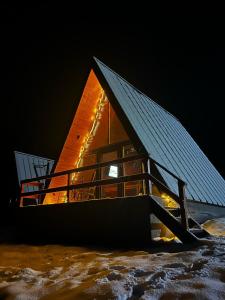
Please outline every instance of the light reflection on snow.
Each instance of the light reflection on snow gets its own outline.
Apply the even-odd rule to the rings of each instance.
[[[168,243],[157,252],[152,249],[142,251],[128,250],[97,250],[79,247],[69,247],[57,245],[34,246],[22,245],[0,245],[0,299],[46,299],[133,299],[158,299],[162,300],[169,299],[225,299],[225,238],[213,237],[203,241],[201,246],[193,248],[188,248],[176,243]],[[204,228],[219,235],[224,232],[225,219],[219,219],[205,223]]]
[[[209,232],[211,234],[216,236],[223,237],[225,236],[225,218],[218,218],[220,219],[215,219],[207,221],[203,224],[203,228]]]

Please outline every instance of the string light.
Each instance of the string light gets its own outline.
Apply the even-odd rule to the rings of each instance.
[[[108,101],[107,97],[105,94],[103,89],[101,89],[99,99],[96,106],[93,110],[93,114],[91,118],[91,121],[93,121],[91,129],[89,133],[87,133],[83,140],[83,142],[79,152],[78,158],[75,164],[75,168],[78,168],[81,164],[83,162],[84,156],[88,150],[96,134],[98,128],[100,124],[100,120],[102,117],[105,105]],[[64,203],[68,202],[70,200],[67,198],[67,194],[66,192],[62,192],[58,198],[58,202],[60,197]],[[78,178],[78,173],[73,173],[71,177],[71,182],[74,183]]]
[[[90,131],[84,138],[83,143],[80,149],[79,153],[78,158],[75,164],[75,168],[77,168],[82,164],[84,157],[88,150],[96,134],[98,128],[100,124],[100,120],[102,117],[105,105],[108,101],[103,89],[101,89],[101,90],[98,102],[96,106],[93,111],[94,114],[92,115],[91,120],[93,120],[92,126]],[[74,182],[77,180],[78,174],[79,173],[73,173],[71,180]]]

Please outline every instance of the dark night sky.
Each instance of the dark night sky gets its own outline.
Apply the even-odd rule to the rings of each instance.
[[[6,175],[4,181],[4,198],[1,203],[6,203],[15,192],[15,181],[13,149],[56,159],[64,142],[90,68],[91,59],[93,54],[173,114],[179,119],[223,176],[225,177],[224,146],[224,106],[225,96],[224,73],[225,68],[223,22],[219,15],[213,22],[210,15],[180,16],[175,19],[164,15],[156,16],[151,10],[149,17],[138,18],[130,16],[126,20],[120,16],[88,15],[83,11],[62,10],[61,7],[50,7],[44,5],[34,8],[11,7],[6,5],[1,8],[1,70],[2,74],[1,101],[3,166]]]

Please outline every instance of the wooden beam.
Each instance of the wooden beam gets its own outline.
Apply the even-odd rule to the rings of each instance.
[[[152,193],[152,187],[151,182],[148,177],[144,182],[145,182],[145,192],[148,196],[149,195]],[[148,158],[146,159],[144,159],[143,164],[144,168],[144,172],[149,174],[151,173],[150,168],[150,159]]]
[[[70,191],[71,190],[67,189],[67,202],[70,202]],[[68,176],[67,179],[67,188],[70,184],[70,174],[71,176],[70,172],[67,176]]]
[[[172,198],[180,205],[180,197],[174,193],[166,186],[162,183],[156,178],[153,175],[149,174],[148,175],[149,180],[150,180],[161,190],[167,194]]]
[[[34,195],[47,194],[55,192],[71,190],[76,189],[86,188],[95,186],[99,186],[113,184],[124,182],[141,180],[145,179],[149,176],[148,175],[147,173],[143,173],[134,175],[119,177],[120,178],[106,179],[93,181],[80,184],[71,185],[67,186],[68,185],[54,188],[45,189],[38,191],[29,192],[21,193],[21,197],[29,196]]]
[[[119,197],[124,197],[125,195],[125,187],[124,182],[120,182],[122,183],[119,183],[117,189],[118,187],[118,193]],[[119,172],[119,176],[124,177],[124,167],[123,163],[121,164],[119,164],[118,167]],[[118,156],[119,158],[123,158],[123,147],[121,144],[121,146],[117,151]]]
[[[21,184],[31,182],[40,180],[45,179],[50,179],[54,177],[66,175],[72,173],[80,172],[88,170],[95,169],[107,166],[113,164],[119,164],[125,162],[136,160],[146,157],[144,154],[137,154],[139,155],[130,156],[132,157],[120,158],[115,160],[99,163],[91,165],[78,168],[55,173],[48,175],[38,177],[29,179],[22,180],[21,183]]]
[[[153,197],[149,197],[150,206],[151,212],[152,213],[167,227],[184,243],[192,243],[198,241],[198,240],[192,233],[185,229],[183,227],[181,223],[165,209],[155,200],[154,201]]]
[[[188,224],[187,207],[186,203],[185,188],[185,184],[181,181],[179,179],[178,184],[178,186],[180,202],[180,208],[181,222],[182,226],[186,229],[188,229],[189,225]]]

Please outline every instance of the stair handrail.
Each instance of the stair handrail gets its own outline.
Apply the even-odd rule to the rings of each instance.
[[[173,177],[179,181],[184,182],[182,183],[186,184],[185,181],[184,181],[179,177],[169,170],[164,166],[155,160],[149,155],[150,156],[148,156],[151,162],[157,165],[162,169],[164,170]]]
[[[155,160],[149,155],[145,163],[146,167],[145,168],[149,174],[149,180],[153,182],[160,190],[162,190],[172,198],[180,205],[181,223],[183,227],[187,230],[188,230],[188,220],[187,211],[186,196],[185,191],[186,187],[186,183],[179,177],[173,173],[161,164]],[[177,195],[173,192],[159,180],[152,175],[151,172],[150,167],[151,169],[151,164],[153,164],[157,165],[177,180],[178,188],[178,195]]]

